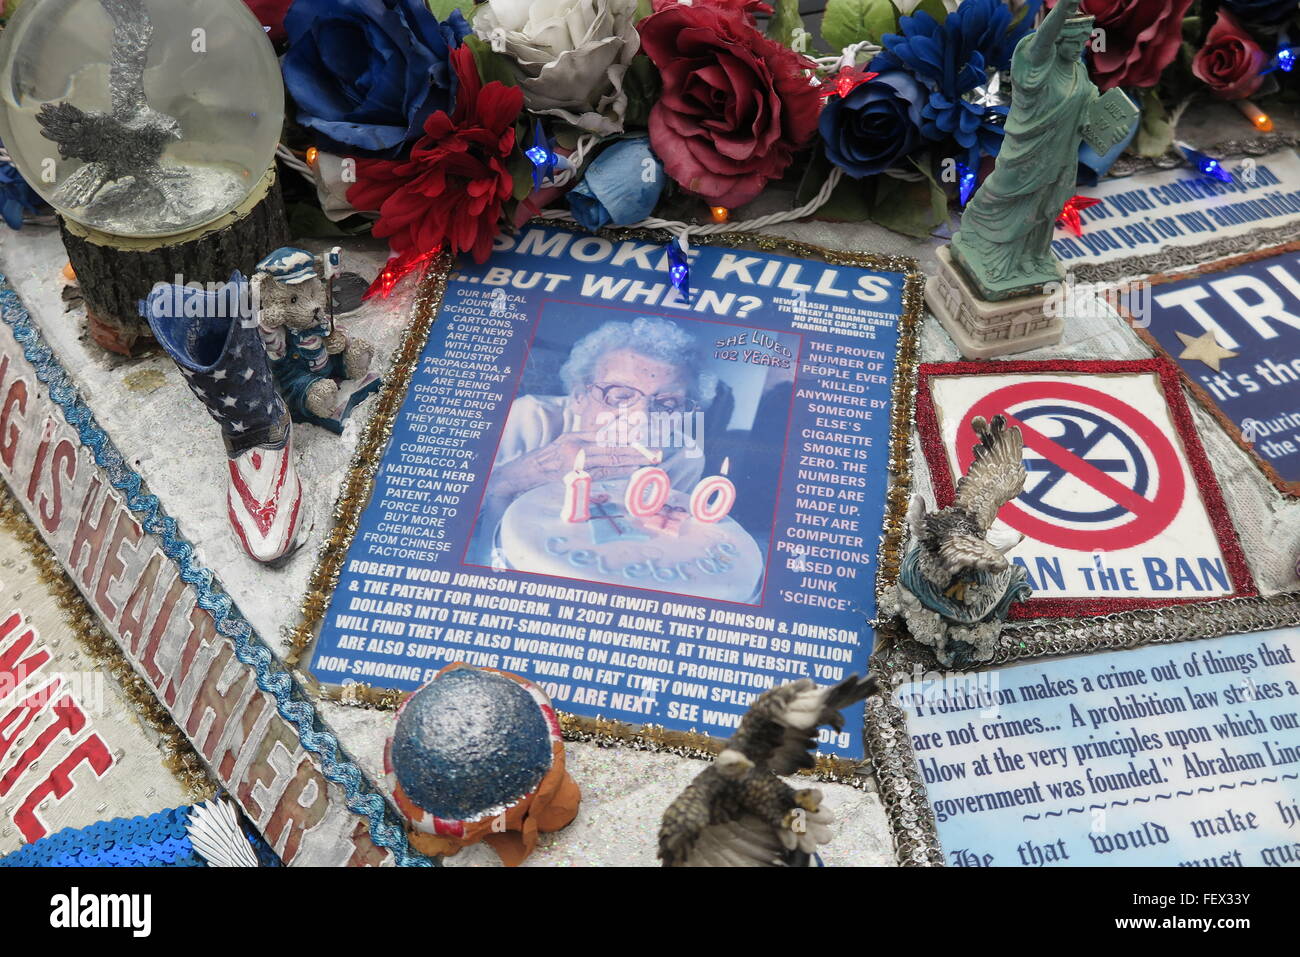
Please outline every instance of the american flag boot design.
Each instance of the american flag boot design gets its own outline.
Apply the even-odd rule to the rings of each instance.
[[[206,287],[158,284],[140,308],[159,343],[176,363],[191,390],[220,427],[228,456],[227,510],[230,524],[245,551],[256,561],[272,564],[285,560],[301,543],[307,528],[301,484],[294,462],[290,414],[275,386],[267,354],[259,336],[248,282],[236,271],[228,283],[210,284]]]

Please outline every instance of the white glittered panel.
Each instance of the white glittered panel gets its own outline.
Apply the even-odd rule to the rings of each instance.
[[[1182,442],[1170,415],[1158,377],[1153,374],[1021,374],[946,376],[932,378],[931,389],[948,466],[955,478],[967,469],[958,450],[968,451],[977,441],[968,424],[972,415],[1005,412],[1024,427],[1028,476],[1024,492],[998,514],[1001,530],[1026,536],[1007,555],[1027,569],[1036,598],[1124,598],[1175,599],[1224,597],[1236,591]]]
[[[1295,222],[1300,206],[1300,157],[1290,149],[1261,157],[1224,161],[1234,178],[1228,184],[1206,177],[1188,166],[1150,174],[1104,180],[1095,187],[1080,187],[1079,193],[1102,201],[1082,213],[1083,235],[1077,237],[1058,225],[1051,247],[1067,269],[1077,266],[1108,263],[1227,238],[1243,236]]]
[[[190,802],[183,787],[163,763],[153,732],[144,727],[110,675],[83,651],[53,593],[43,584],[20,541],[0,530],[0,723],[0,857],[63,828],[82,828],[102,820],[150,814]]]

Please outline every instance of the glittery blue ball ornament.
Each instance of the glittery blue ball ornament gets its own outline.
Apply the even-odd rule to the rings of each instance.
[[[447,672],[415,692],[402,709],[391,742],[392,769],[402,790],[411,801],[443,820],[474,821],[509,806],[534,791],[552,765],[550,731],[536,700],[521,684],[500,675],[463,666]]]

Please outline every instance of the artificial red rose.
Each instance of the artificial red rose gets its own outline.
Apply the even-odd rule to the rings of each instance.
[[[1270,58],[1226,9],[1220,9],[1215,24],[1209,32],[1204,45],[1194,56],[1192,69],[1195,76],[1207,84],[1216,96],[1225,99],[1239,99],[1253,94],[1260,86],[1263,79],[1262,73]]]
[[[696,0],[696,5],[741,12],[751,19],[755,19],[759,15],[773,15],[773,8],[762,0]],[[652,0],[652,11],[657,12],[681,4],[681,0]]]
[[[1175,59],[1181,43],[1182,21],[1193,0],[1083,0],[1078,14],[1095,16],[1094,30],[1103,30],[1095,49],[1090,46],[1088,56],[1090,76],[1103,92],[1117,86],[1155,87],[1163,70]],[[1055,7],[1055,0],[1048,0],[1048,7]]]
[[[262,25],[269,28],[268,36],[273,43],[282,43],[286,38],[286,33],[284,27],[284,19],[289,8],[294,0],[245,0],[246,5]]]
[[[642,49],[659,68],[663,92],[649,114],[650,140],[668,175],[688,191],[700,195],[713,204],[736,208],[754,199],[768,181],[782,176],[796,154],[817,132],[820,99],[804,72],[812,62],[754,30],[736,5],[669,5],[640,21]]]
[[[447,242],[454,252],[470,252],[478,263],[486,260],[491,251],[503,205],[513,192],[513,180],[506,163],[515,146],[515,122],[523,107],[522,90],[494,81],[482,85],[470,47],[462,46],[452,51],[449,57],[460,84],[453,115],[440,110],[430,115],[407,160],[357,159],[357,182],[348,190],[347,199],[357,210],[378,210],[379,217],[372,234],[387,238],[397,258],[385,272],[397,276]]]

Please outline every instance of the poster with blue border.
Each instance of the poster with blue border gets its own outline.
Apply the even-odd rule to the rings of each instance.
[[[1236,427],[1243,441],[1286,489],[1300,495],[1300,246],[1258,253],[1183,277],[1159,282],[1143,295],[1150,300],[1138,311],[1129,303],[1129,311],[1144,336],[1176,360],[1200,397]]]
[[[692,245],[688,296],[670,282],[665,245],[651,240],[595,236],[536,225],[500,240],[487,263],[460,262],[448,279],[441,308],[403,402],[314,649],[310,671],[320,682],[412,690],[455,661],[513,672],[545,686],[560,711],[728,737],[753,698],[768,687],[806,677],[825,685],[866,670],[872,642],[876,570],[887,497],[893,386],[908,274],[723,245]],[[823,729],[822,752],[861,759],[863,705],[857,704],[840,733]]]
[[[1300,866],[1300,628],[1284,629],[1019,664],[978,672],[916,675],[897,692],[949,866],[1069,867],[1137,865],[1195,867]]]

